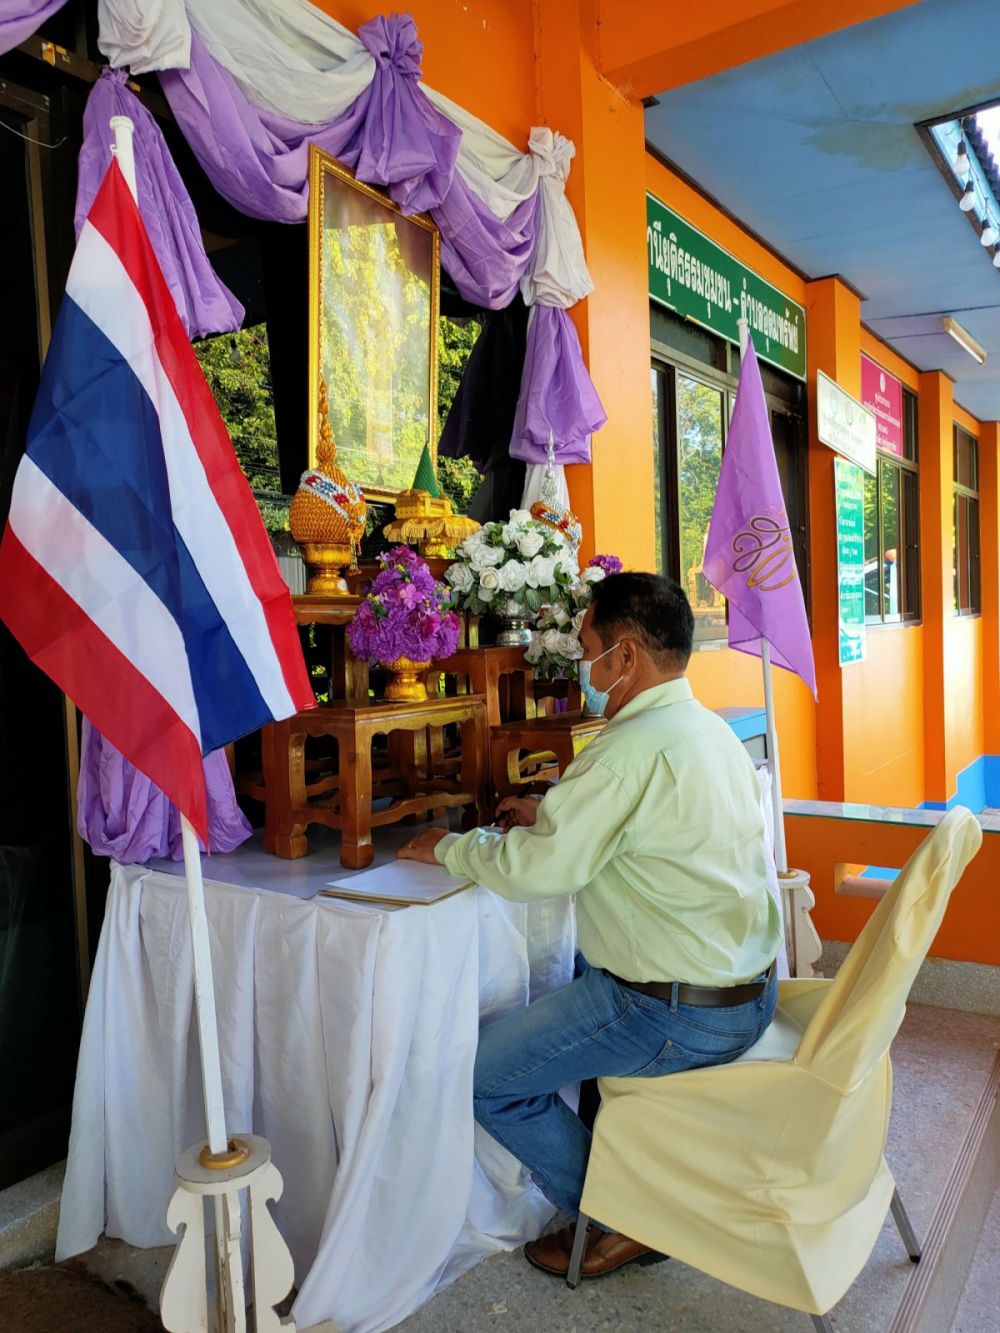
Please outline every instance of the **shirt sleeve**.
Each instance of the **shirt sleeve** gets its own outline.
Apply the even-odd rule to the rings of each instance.
[[[633,807],[621,779],[599,761],[584,765],[577,761],[541,800],[535,825],[529,828],[517,827],[504,834],[494,830],[474,830],[464,835],[443,838],[436,848],[437,859],[454,875],[467,878],[513,901],[524,901],[573,895],[590,884],[609,860],[622,848]]]

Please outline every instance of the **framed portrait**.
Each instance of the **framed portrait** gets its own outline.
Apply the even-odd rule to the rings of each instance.
[[[315,463],[319,429],[320,384],[325,384],[329,418],[339,465],[372,501],[389,500],[412,484],[424,445],[429,445],[436,464],[437,422],[437,333],[440,292],[440,238],[436,225],[425,215],[406,216],[384,193],[360,182],[337,160],[311,146],[309,217],[310,261],[310,466]]]

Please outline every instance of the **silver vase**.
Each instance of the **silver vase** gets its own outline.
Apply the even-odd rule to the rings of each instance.
[[[496,638],[497,645],[503,647],[527,647],[531,644],[533,617],[526,605],[514,596],[503,596],[495,599],[492,605],[492,611],[499,621],[500,625]]]

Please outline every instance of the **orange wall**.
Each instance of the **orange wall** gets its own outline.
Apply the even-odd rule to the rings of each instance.
[[[930,830],[925,827],[911,827],[855,820],[793,815],[785,818],[789,861],[809,872],[817,904],[810,914],[822,939],[853,942],[876,906],[874,901],[834,893],[834,868],[839,862],[902,868]],[[985,832],[983,846],[954,893],[941,928],[930,950],[931,956],[1000,966],[1000,895],[995,891],[1000,878],[1000,834]]]
[[[889,626],[867,632],[868,660],[861,666],[846,669],[863,672],[863,686],[855,698],[856,715],[844,721],[852,735],[852,765],[846,785],[848,801],[918,807],[925,800],[924,783],[923,658],[923,631],[921,626]]]
[[[399,8],[413,15],[423,48],[422,68],[424,81],[482,119],[521,149],[525,149],[529,129],[536,120],[535,61],[533,47],[533,0],[411,0]],[[380,6],[369,0],[312,0],[319,7],[353,32],[377,15],[390,12],[394,6]]]
[[[950,797],[955,791],[955,776],[984,753],[983,680],[982,634],[983,622],[979,617],[952,617],[947,627],[947,656],[946,723],[950,739],[949,753]]]
[[[808,689],[797,677],[786,671],[775,669],[773,675],[776,715],[780,754],[783,795],[790,799],[814,799],[816,795],[815,730],[816,709]],[[764,707],[760,659],[727,649],[695,651],[688,672],[694,694],[705,706],[715,709],[725,707]]]

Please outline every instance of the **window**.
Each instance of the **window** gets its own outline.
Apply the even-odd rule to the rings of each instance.
[[[695,618],[695,643],[726,641],[726,603],[703,575],[702,563],[738,379],[739,350],[656,307],[651,308],[653,352],[651,371],[653,497],[658,571],[676,579],[688,595]],[[799,570],[809,607],[806,556],[806,467],[804,386],[760,364],[771,420],[772,437]]]
[[[919,543],[918,539],[919,501],[917,469],[917,400],[914,394],[904,390],[902,456],[879,450],[876,477],[865,476],[864,514],[865,526],[865,611],[868,624],[899,623],[918,619],[920,614]]]
[[[725,392],[676,370],[675,379],[677,443],[679,546],[679,581],[687,593],[695,618],[697,639],[706,640],[726,637],[726,618],[725,601],[701,571],[721,465],[725,427],[728,428],[729,411]]]
[[[956,424],[954,432],[954,608],[957,615],[979,614],[981,608],[980,583],[980,538],[978,484],[978,440]]]

